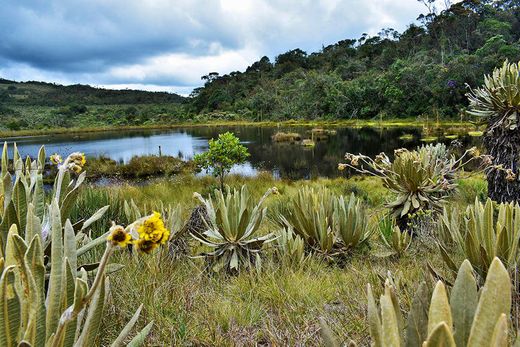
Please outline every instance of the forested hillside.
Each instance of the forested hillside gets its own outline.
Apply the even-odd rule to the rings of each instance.
[[[79,84],[67,86],[49,83],[32,81],[26,82],[15,82],[0,78],[0,100],[6,104],[21,105],[44,106],[66,106],[72,104],[99,105],[128,104],[175,103],[182,102],[184,98],[177,94],[162,92],[152,92],[136,90],[113,90],[93,87]]]
[[[422,15],[402,33],[389,28],[383,30],[376,36],[363,35],[356,39],[346,39],[326,47],[319,52],[309,54],[297,48],[277,56],[273,63],[267,56],[254,63],[244,72],[234,72],[221,76],[216,71],[201,78],[206,81],[204,86],[195,90],[192,95],[192,112],[205,113],[216,111],[227,111],[246,118],[261,119],[369,118],[378,117],[414,117],[426,114],[435,117],[456,117],[467,104],[466,97],[467,85],[476,86],[483,82],[483,76],[505,60],[520,61],[520,0],[493,1],[465,0],[452,5],[448,1],[445,9],[436,9],[432,0],[422,0],[426,13]]]
[[[186,98],[176,94],[163,92],[153,92],[134,90],[112,90],[92,87],[87,85],[74,85],[66,86],[42,82],[16,82],[0,78],[0,130],[13,130],[54,128],[59,127],[80,127],[116,125],[134,125],[164,123],[175,121],[186,114],[182,104]]]

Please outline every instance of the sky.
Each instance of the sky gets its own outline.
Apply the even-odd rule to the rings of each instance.
[[[213,71],[223,74],[233,71],[242,71],[265,55],[272,59],[279,54],[295,48],[300,48],[310,53],[343,39],[360,37],[364,33],[375,35],[383,28],[391,27],[401,32],[426,9],[416,0],[104,0],[0,0],[0,77],[20,81],[34,80],[67,84],[79,83],[108,88],[120,89],[124,88],[174,92],[185,95],[202,84],[201,76]]]

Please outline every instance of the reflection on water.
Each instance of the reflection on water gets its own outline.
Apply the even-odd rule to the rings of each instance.
[[[218,126],[206,126],[204,127],[191,127],[162,130],[116,131],[79,134],[62,134],[47,136],[9,138],[7,142],[16,142],[22,155],[36,156],[40,146],[45,145],[48,153],[58,153],[64,155],[74,151],[84,152],[88,156],[104,155],[118,161],[126,162],[134,156],[148,154],[159,154],[159,145],[163,154],[189,159],[195,154],[205,151],[208,147],[208,140],[226,131],[234,132],[251,153],[248,163],[233,168],[232,172],[247,175],[253,175],[259,170],[269,170],[277,177],[294,179],[319,177],[320,176],[333,177],[339,175],[337,165],[342,159],[345,152],[360,153],[373,156],[383,151],[391,154],[394,149],[403,147],[412,148],[420,144],[421,128],[391,128],[387,129],[371,128],[335,128],[337,134],[324,141],[317,142],[315,147],[308,148],[295,144],[272,142],[271,136],[278,131],[286,131],[297,132],[310,138],[308,127],[294,127]],[[458,139],[467,146],[478,140],[468,137]],[[409,141],[398,139],[405,134],[413,134],[413,139]],[[443,142],[449,143],[450,139]]]

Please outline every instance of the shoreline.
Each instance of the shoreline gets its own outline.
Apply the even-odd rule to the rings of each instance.
[[[72,128],[57,128],[33,130],[5,131],[0,131],[0,139],[7,139],[21,137],[30,137],[43,136],[51,134],[64,134],[66,133],[73,134],[117,131],[140,130],[162,130],[175,129],[183,127],[206,127],[229,126],[246,126],[269,127],[350,127],[354,128],[359,127],[373,127],[378,128],[383,127],[431,127],[436,128],[451,127],[464,128],[473,126],[471,123],[452,120],[448,120],[437,122],[431,122],[419,121],[415,119],[394,119],[390,120],[379,121],[369,120],[296,120],[281,121],[220,121],[192,122],[183,122],[167,124],[140,125],[132,126],[106,126],[94,127]]]

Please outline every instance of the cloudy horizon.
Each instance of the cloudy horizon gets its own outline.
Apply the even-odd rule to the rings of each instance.
[[[401,32],[425,10],[417,0],[322,0],[318,1],[278,0],[221,0],[217,1],[187,0],[176,1],[102,0],[79,1],[55,0],[25,0],[21,1],[6,1],[0,13],[0,77],[18,81],[36,80],[67,85],[78,83],[113,89],[136,89],[173,92],[186,95],[203,83],[199,77],[213,71],[224,74],[234,71],[242,71],[265,55],[272,59],[277,55],[299,47],[309,53],[319,51],[322,47],[347,38],[358,39],[364,32],[374,36],[383,28],[393,28]]]

